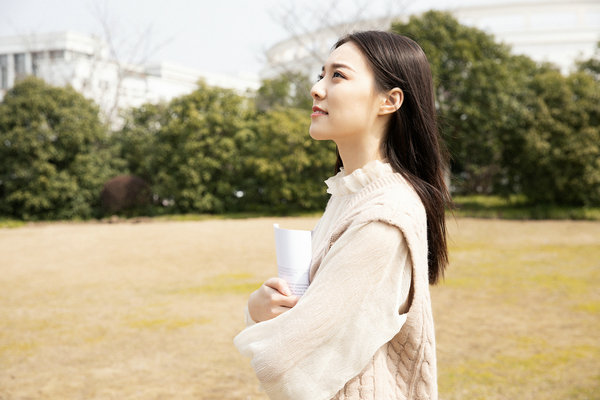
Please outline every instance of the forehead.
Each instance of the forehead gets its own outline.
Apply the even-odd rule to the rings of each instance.
[[[358,47],[353,42],[347,42],[332,51],[327,60],[325,67],[332,64],[345,64],[347,65],[356,71],[368,69],[368,65],[364,56]]]

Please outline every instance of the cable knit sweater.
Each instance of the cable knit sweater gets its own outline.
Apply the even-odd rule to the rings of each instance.
[[[427,274],[427,241],[425,212],[418,197],[410,185],[387,164],[375,161],[347,176],[344,171],[326,181],[332,195],[324,214],[313,233],[313,259],[311,265],[311,283],[308,290],[295,307],[276,318],[249,326],[233,340],[242,354],[251,357],[253,366],[264,389],[271,399],[318,400],[338,399],[342,400],[437,399],[435,343]]]

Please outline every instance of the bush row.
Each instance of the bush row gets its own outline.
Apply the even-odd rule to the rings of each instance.
[[[295,108],[273,108],[263,111],[257,109],[254,98],[240,96],[232,91],[199,84],[198,89],[167,104],[142,106],[129,112],[121,131],[108,133],[99,120],[97,107],[72,89],[52,87],[37,78],[26,78],[8,92],[0,106],[0,215],[27,220],[52,219],[93,218],[117,211],[153,213],[214,213],[252,211],[282,213],[322,208],[326,201],[323,180],[332,174],[335,161],[335,148],[329,143],[313,141],[308,135],[309,111]],[[112,178],[129,173],[144,180],[150,187],[146,201],[132,198],[130,191],[144,192],[144,185],[134,179],[116,179],[109,184],[111,190],[101,193],[104,184]],[[101,197],[108,198],[113,197],[102,208]],[[138,206],[138,210],[123,210],[128,205]]]

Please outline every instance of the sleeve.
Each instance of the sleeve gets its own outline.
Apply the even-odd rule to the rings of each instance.
[[[397,228],[382,222],[371,222],[349,228],[335,243],[324,258],[317,273],[307,291],[294,308],[275,318],[248,327],[233,340],[241,354],[249,357],[262,386],[271,399],[318,400],[331,398],[352,378],[361,372],[378,349],[396,335],[406,320],[406,315],[399,312],[406,304],[410,284],[412,268],[407,244],[401,231]]]

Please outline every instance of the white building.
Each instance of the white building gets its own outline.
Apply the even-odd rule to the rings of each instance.
[[[537,61],[548,61],[558,65],[564,74],[573,69],[575,59],[591,57],[600,38],[600,0],[481,0],[464,6],[447,9],[463,24],[476,27],[494,35],[496,39],[512,46],[513,53],[527,55]],[[377,20],[357,21],[331,27],[287,39],[272,46],[267,53],[267,64],[261,72],[262,76],[269,77],[284,71],[297,71],[305,73],[312,77],[319,73],[322,65],[336,40],[344,34],[352,31],[370,29],[389,29],[390,17]],[[400,15],[393,18],[405,22],[410,15]]]
[[[16,81],[28,75],[40,77],[50,84],[60,86],[69,85],[97,103],[108,120],[118,125],[118,111],[125,108],[138,106],[147,102],[167,101],[175,97],[192,92],[197,86],[197,82],[201,79],[210,85],[234,89],[239,92],[258,89],[260,82],[256,79],[245,79],[223,75],[204,73],[193,69],[165,63],[154,65],[126,65],[110,58],[108,45],[97,38],[72,32],[12,36],[0,38],[0,100]]]

